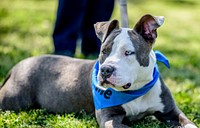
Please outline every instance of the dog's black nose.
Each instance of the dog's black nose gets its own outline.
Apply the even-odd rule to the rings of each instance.
[[[112,74],[115,68],[111,66],[107,65],[103,66],[101,68],[101,75],[104,80],[107,78],[109,78]]]

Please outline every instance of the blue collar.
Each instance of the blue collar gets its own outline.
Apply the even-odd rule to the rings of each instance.
[[[94,66],[92,76],[92,89],[93,97],[95,108],[96,110],[104,108],[116,106],[124,104],[133,100],[139,97],[144,95],[154,86],[157,81],[159,77],[159,72],[156,64],[155,68],[154,66],[153,76],[153,80],[148,83],[141,88],[137,90],[127,91],[117,91],[112,88],[108,88],[105,90],[103,90],[99,88],[96,86],[98,83],[97,79],[97,75],[99,70],[99,63],[98,60]],[[169,63],[167,59],[161,52],[157,51],[155,51],[155,53],[157,61],[161,62],[167,66],[169,69],[170,67]]]

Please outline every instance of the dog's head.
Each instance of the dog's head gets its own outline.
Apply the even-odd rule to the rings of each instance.
[[[155,55],[152,49],[154,43],[157,36],[157,31],[156,33],[157,28],[163,24],[164,20],[164,16],[154,16],[147,14],[142,17],[138,22],[133,29],[125,28],[119,28],[119,24],[117,20],[114,20],[106,22],[98,22],[94,25],[96,33],[98,37],[102,43],[99,58],[99,64],[100,62],[98,77],[99,82],[99,86],[110,87],[120,91],[131,90],[137,89],[141,87],[153,79],[152,76],[154,68],[156,61]]]

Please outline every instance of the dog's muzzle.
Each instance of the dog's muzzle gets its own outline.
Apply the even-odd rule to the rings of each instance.
[[[101,67],[100,72],[102,73],[100,73],[103,80],[102,84],[107,84],[112,86],[115,87],[115,85],[107,80],[107,78],[111,77],[111,76],[115,70],[116,69],[112,66],[108,65],[105,65]],[[131,83],[127,83],[126,85],[122,86],[124,89],[128,89],[131,85]]]

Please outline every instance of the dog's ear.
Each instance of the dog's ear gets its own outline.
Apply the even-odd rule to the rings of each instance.
[[[137,22],[137,23],[134,28],[135,31],[139,34],[148,42],[152,43],[152,44],[154,43],[157,36],[157,28],[161,26],[162,25],[164,21],[164,17],[162,16],[153,16],[149,14],[145,15]]]
[[[101,41],[103,43],[109,34],[115,29],[119,29],[119,24],[118,20],[111,20],[113,21],[102,22],[98,22],[95,24],[94,25],[95,31],[97,36]]]

